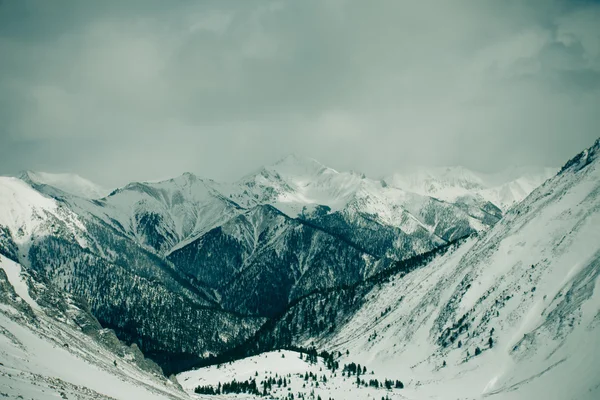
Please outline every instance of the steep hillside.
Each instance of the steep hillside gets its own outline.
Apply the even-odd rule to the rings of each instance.
[[[225,222],[239,213],[240,207],[215,190],[212,181],[203,180],[191,174],[187,173],[179,177],[156,183],[133,183],[114,191],[104,199],[89,203],[74,200],[70,202],[72,208],[79,215],[100,219],[137,242],[161,254],[165,254],[178,245],[182,245],[187,239],[192,239]]]
[[[177,385],[164,377],[159,367],[143,357],[136,345],[129,347],[119,342],[112,332],[102,328],[96,319],[87,310],[85,305],[74,298],[56,290],[49,284],[25,272],[22,266],[0,255],[0,352],[2,359],[0,366],[0,395],[10,398],[54,399],[59,398],[100,399],[184,399],[189,398]]]
[[[216,289],[220,294],[224,307],[241,312],[262,315],[270,317],[282,311],[290,301],[309,292],[319,289],[357,282],[385,267],[390,263],[386,260],[379,261],[368,253],[341,239],[283,214],[272,206],[258,206],[216,228],[189,245],[172,253],[169,258],[177,267],[201,282]]]
[[[596,398],[600,390],[598,354],[600,299],[598,287],[600,282],[600,172],[598,157],[600,140],[595,145],[569,162],[559,175],[547,182],[511,211],[489,232],[473,242],[423,268],[374,290],[367,296],[371,299],[345,326],[321,344],[329,348],[352,348],[351,353],[369,363],[397,369],[412,378],[416,393],[433,393],[450,390],[465,396],[496,396],[500,398]],[[569,375],[568,381],[560,378]],[[416,386],[420,379],[422,388]]]

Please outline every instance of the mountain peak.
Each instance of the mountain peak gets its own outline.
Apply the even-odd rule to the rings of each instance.
[[[317,165],[321,167],[326,167],[314,158],[299,155],[292,153],[286,156],[281,158],[274,163],[273,166],[280,165]]]
[[[293,163],[302,162],[313,159],[311,159],[307,157],[299,155],[295,153],[291,153],[284,156],[277,160],[274,164],[287,163]]]
[[[24,171],[20,171],[16,176],[17,178],[27,182],[32,181],[35,174],[35,172],[30,170],[22,170]]]
[[[110,191],[76,174],[70,173],[51,173],[36,171],[26,170],[19,173],[18,178],[31,185],[43,185],[50,186],[72,195],[89,199],[98,199],[106,196]]]
[[[174,179],[178,180],[182,180],[186,181],[190,183],[193,183],[197,181],[202,181],[203,179],[191,172],[185,172],[177,178]]]
[[[299,156],[294,153],[280,159],[272,165],[264,168],[272,170],[285,177],[291,177],[312,176],[319,175],[325,171],[329,171],[336,172],[332,169],[327,167],[318,161],[312,158],[303,156]]]
[[[561,174],[570,169],[578,171],[584,168],[590,164],[598,158],[598,154],[600,151],[600,138],[598,138],[591,147],[585,150],[570,160],[561,168],[560,173]]]

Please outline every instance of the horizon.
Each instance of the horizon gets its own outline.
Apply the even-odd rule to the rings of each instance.
[[[105,190],[115,190],[126,186],[132,183],[158,183],[176,179],[185,175],[190,174],[202,180],[208,180],[220,183],[226,183],[231,184],[236,183],[248,176],[258,173],[264,168],[273,167],[282,161],[291,157],[314,161],[325,167],[333,170],[338,173],[349,173],[364,174],[366,179],[376,181],[388,179],[398,174],[404,174],[409,175],[421,172],[441,172],[446,169],[463,169],[481,176],[491,177],[508,173],[516,170],[520,172],[524,170],[525,173],[531,170],[538,172],[553,170],[558,171],[570,158],[566,160],[559,166],[521,165],[509,165],[504,168],[491,172],[480,171],[460,165],[442,165],[438,166],[416,165],[405,166],[380,176],[371,176],[359,170],[354,169],[344,170],[327,165],[312,157],[304,157],[294,153],[291,153],[287,155],[279,158],[273,162],[255,167],[244,173],[240,176],[231,180],[219,180],[209,176],[201,174],[197,171],[184,171],[169,176],[138,179],[123,182],[115,186],[107,186],[100,182],[94,180],[76,171],[47,171],[27,169],[21,170],[14,174],[0,174],[0,176],[19,178],[26,173],[41,174],[45,174],[53,176],[70,176],[82,179],[96,185]]]

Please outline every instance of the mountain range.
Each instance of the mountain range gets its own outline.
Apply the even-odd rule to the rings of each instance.
[[[598,142],[558,170],[539,168],[514,169],[500,174],[481,174],[460,167],[416,169],[374,180],[355,172],[339,172],[310,159],[290,156],[254,172],[233,183],[218,182],[188,173],[162,182],[135,182],[111,191],[76,176],[26,172],[16,178],[0,177],[0,263],[5,275],[1,314],[5,338],[22,329],[47,333],[20,346],[38,346],[53,338],[50,333],[80,331],[95,338],[115,332],[110,346],[98,352],[121,353],[133,386],[155,393],[162,376],[199,366],[285,348],[326,350],[338,354],[339,363],[355,361],[381,371],[394,371],[404,379],[408,398],[439,398],[440,393],[455,393],[457,397],[534,398],[537,393],[553,399],[572,392],[574,398],[595,398],[600,382],[577,364],[590,349],[597,348],[598,302],[599,187]],[[87,359],[111,376],[122,373],[105,359]],[[576,370],[577,391],[572,384],[557,387],[555,380]],[[30,293],[35,287],[54,296],[56,307]],[[159,396],[186,398],[175,382]],[[321,395],[335,397],[336,391],[325,388]],[[475,380],[467,392],[458,387]],[[179,377],[197,382],[195,374]],[[79,390],[65,383],[65,388],[76,394]],[[139,351],[156,362],[145,361]],[[597,361],[587,364],[597,371]]]

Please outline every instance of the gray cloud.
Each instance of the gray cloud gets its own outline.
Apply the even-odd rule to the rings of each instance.
[[[338,169],[360,169],[375,176],[412,164],[459,165],[490,171],[517,164],[558,165],[600,136],[600,4],[592,1],[418,1],[197,1],[4,1],[0,4],[0,173],[13,173],[20,169],[76,172],[111,186],[131,180],[173,176],[187,170],[218,179],[234,179],[248,171],[292,152],[313,157]]]

